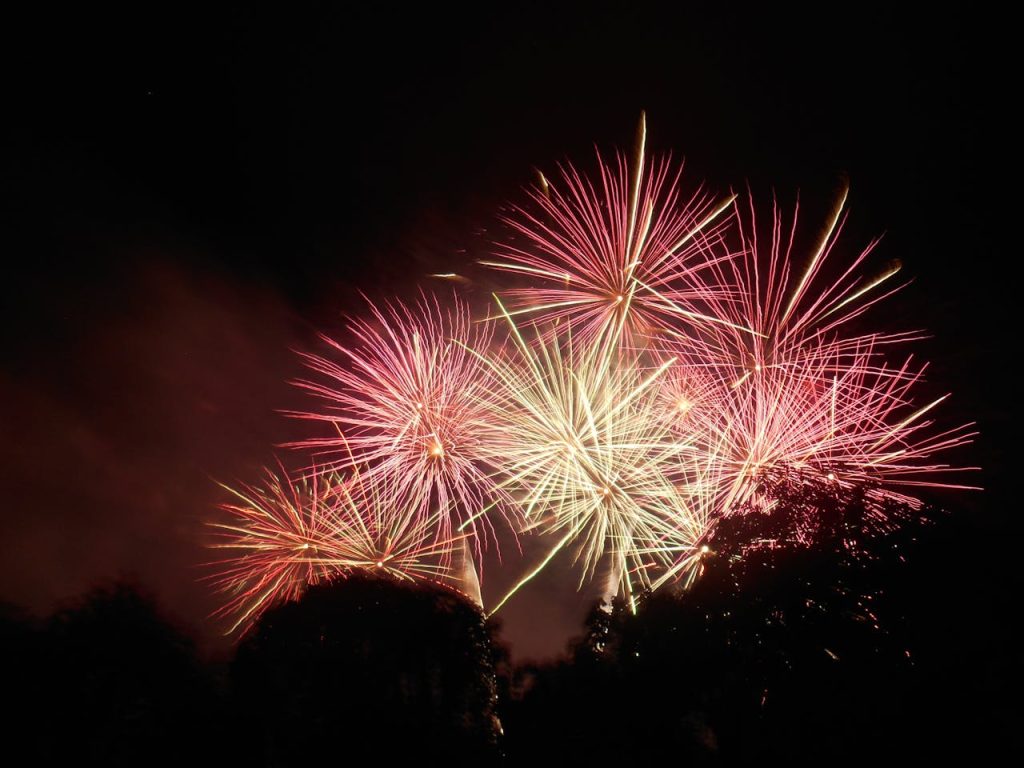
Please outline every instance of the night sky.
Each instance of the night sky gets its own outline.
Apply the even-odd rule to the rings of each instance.
[[[1005,53],[974,4],[914,19],[854,4],[825,17],[718,7],[656,9],[632,3],[579,13],[534,6],[452,12],[394,6],[195,10],[176,4],[19,20],[8,27],[2,179],[9,192],[3,211],[3,355],[0,376],[0,598],[42,613],[93,585],[131,573],[212,650],[225,647],[206,615],[216,604],[203,583],[205,524],[224,495],[214,481],[255,481],[260,465],[295,458],[278,445],[303,432],[278,412],[305,402],[287,382],[302,373],[294,349],[317,349],[316,331],[341,333],[344,313],[359,310],[359,295],[411,297],[437,271],[466,271],[489,251],[501,204],[519,199],[534,170],[569,159],[591,169],[594,147],[630,149],[640,110],[648,112],[648,149],[686,158],[685,186],[745,189],[791,202],[798,189],[809,221],[827,208],[840,178],[851,179],[850,220],[841,242],[850,255],[881,234],[880,260],[899,258],[914,282],[871,318],[886,329],[926,328],[935,337],[921,344],[936,392],[954,391],[943,419],[978,422],[982,438],[953,459],[986,468],[975,478],[987,491],[936,497],[960,514],[965,562],[951,563],[945,588],[978,593],[973,611],[989,613],[1021,584],[1004,551],[1020,539],[1019,494],[1010,499],[1007,468],[1017,385],[1004,366],[1019,350],[1011,324],[1020,300],[1007,270],[1019,260],[1015,221],[1003,215],[999,180],[1011,174]],[[578,593],[567,567],[555,567],[507,606],[504,633],[517,657],[552,655],[575,633],[592,593]],[[494,596],[532,560],[511,548],[485,572],[485,596]],[[470,289],[478,302],[493,286],[482,280]]]

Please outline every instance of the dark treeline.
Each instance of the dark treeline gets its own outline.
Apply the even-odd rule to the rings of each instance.
[[[124,583],[97,590],[42,621],[5,606],[0,613],[6,747],[38,764],[164,765],[216,762],[272,766],[361,763],[634,765],[669,759],[681,764],[739,764],[770,757],[791,763],[966,757],[975,759],[1004,750],[1020,709],[1009,704],[1020,674],[1019,651],[1008,647],[991,613],[971,605],[962,527],[957,517],[929,511],[912,515],[859,493],[839,494],[796,485],[771,512],[727,519],[720,525],[701,562],[702,575],[685,595],[662,589],[636,605],[594,606],[579,637],[557,663],[512,666],[496,625],[457,595],[445,589],[363,577],[311,587],[300,601],[270,610],[239,644],[230,664],[201,664],[191,643],[140,589]]]
[[[972,604],[959,519],[937,510],[914,511],[870,498],[866,490],[842,493],[785,482],[768,494],[783,500],[772,512],[726,518],[719,525],[702,564],[703,574],[685,594],[660,591],[641,600],[635,615],[625,604],[593,608],[584,633],[561,663],[514,670],[503,716],[510,752],[521,765],[548,757],[569,762],[645,765],[671,756],[687,764],[746,764],[767,758],[784,763],[821,764],[900,759],[916,762],[924,759],[1001,754],[1018,719],[1009,715],[1011,677],[1019,679],[1019,652],[1000,644],[1000,618],[981,618]]]
[[[5,751],[32,765],[172,765],[193,761],[200,746],[217,760],[227,746],[223,731],[228,705],[213,669],[200,663],[191,640],[162,617],[153,599],[131,584],[119,582],[110,587],[97,589],[44,621],[36,620],[7,605],[0,609],[0,665],[6,714],[3,721]]]

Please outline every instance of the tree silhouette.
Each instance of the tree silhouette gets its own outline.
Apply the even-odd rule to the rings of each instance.
[[[0,721],[0,738],[6,750],[22,745],[26,754],[38,754],[45,720],[48,716],[46,691],[41,683],[46,670],[46,638],[40,622],[15,606],[0,603],[0,676],[2,680],[6,714]]]
[[[160,615],[154,601],[124,581],[107,588],[97,588],[75,604],[56,613],[43,627],[34,688],[46,700],[34,743],[27,745],[29,754],[39,755],[44,761],[110,765],[172,765],[194,760],[200,752],[216,760],[218,703],[214,686],[196,657],[192,643]]]
[[[234,695],[244,726],[243,738],[255,763],[298,766],[312,760],[341,764],[359,760],[388,765],[401,761],[481,764],[497,756],[498,723],[491,631],[478,609],[448,589],[367,576],[352,577],[310,587],[301,599],[267,612],[240,646],[231,673]]]
[[[768,511],[747,508],[722,521],[710,542],[703,575],[685,595],[652,595],[635,621],[624,622],[620,654],[635,696],[675,702],[673,706],[656,710],[657,728],[670,728],[679,717],[702,724],[703,746],[727,759],[779,758],[788,760],[853,759],[903,742],[903,718],[913,672],[904,612],[905,596],[899,594],[906,570],[905,555],[931,516],[871,497],[869,487],[845,490],[789,476],[777,479],[769,495],[780,501]],[[657,675],[677,683],[671,698],[648,684]]]
[[[924,719],[912,637],[905,610],[915,600],[906,557],[939,513],[932,510],[912,510],[873,495],[871,487],[846,489],[790,475],[773,479],[769,495],[780,502],[765,511],[752,504],[719,523],[703,562],[701,576],[687,592],[666,590],[644,597],[635,617],[623,603],[595,607],[588,617],[584,637],[570,649],[570,658],[550,666],[521,671],[523,694],[507,717],[508,749],[517,764],[529,764],[550,753],[563,760],[614,760],[626,766],[670,758],[696,764],[746,762],[767,758],[790,762],[849,761],[875,756],[882,750],[919,754]]]

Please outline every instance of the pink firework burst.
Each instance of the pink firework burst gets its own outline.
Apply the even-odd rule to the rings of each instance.
[[[598,152],[599,179],[596,184],[570,165],[561,168],[557,181],[541,177],[541,185],[529,192],[529,205],[515,208],[504,219],[516,237],[500,246],[495,258],[481,263],[499,270],[519,275],[532,284],[501,292],[511,316],[526,315],[537,324],[559,323],[584,343],[618,343],[620,338],[633,347],[660,330],[667,316],[684,317],[692,321],[713,322],[717,319],[694,311],[691,303],[713,289],[699,275],[730,255],[723,249],[722,232],[727,225],[731,198],[720,202],[700,187],[689,196],[680,190],[681,165],[675,168],[669,159],[650,161],[645,157],[646,127],[642,118],[633,167],[619,154],[614,164],[606,163]]]
[[[321,409],[292,415],[333,425],[335,433],[302,441],[294,445],[313,451],[317,461],[334,471],[356,466],[366,467],[365,473],[388,489],[396,506],[415,510],[421,518],[436,514],[439,539],[450,539],[453,529],[464,524],[474,535],[478,550],[492,530],[486,511],[502,507],[503,496],[483,461],[495,430],[486,415],[486,372],[466,346],[483,349],[490,343],[490,327],[472,321],[468,307],[455,296],[445,308],[434,298],[423,297],[413,308],[396,302],[379,307],[369,304],[369,318],[352,320],[350,345],[323,336],[334,356],[302,354],[306,364],[318,378],[295,383],[320,399]]]
[[[730,288],[726,294],[707,293],[706,311],[728,322],[674,330],[676,352],[694,367],[708,370],[720,383],[716,407],[693,414],[702,423],[695,429],[730,468],[722,475],[733,479],[724,505],[746,501],[762,472],[816,469],[826,482],[879,482],[894,499],[916,502],[897,486],[966,487],[942,482],[936,475],[964,470],[931,459],[937,453],[969,442],[974,435],[969,424],[938,431],[929,415],[945,396],[921,405],[914,396],[926,368],[909,358],[897,366],[886,363],[886,351],[919,336],[915,333],[864,333],[854,330],[854,321],[901,286],[888,284],[900,266],[891,262],[882,272],[866,278],[860,272],[876,243],[872,243],[830,281],[823,279],[844,221],[845,188],[803,270],[795,270],[793,257],[796,211],[787,225],[776,205],[772,212],[770,237],[759,242],[752,202],[748,217],[737,211],[740,257],[712,264],[715,281]]]

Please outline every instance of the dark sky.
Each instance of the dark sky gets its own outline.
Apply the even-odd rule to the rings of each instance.
[[[985,494],[941,499],[966,515],[969,535],[995,540],[1020,534],[1004,478],[1016,389],[1004,362],[1018,352],[1009,315],[1019,293],[1006,272],[1020,250],[999,191],[1017,152],[1009,142],[1007,63],[997,20],[970,4],[916,18],[848,3],[826,17],[778,10],[621,4],[579,12],[516,4],[448,13],[396,4],[355,10],[330,4],[260,10],[146,3],[137,8],[18,19],[8,26],[2,176],[10,193],[3,212],[3,360],[0,369],[0,598],[42,611],[92,585],[130,571],[157,593],[171,611],[209,640],[217,629],[203,617],[215,605],[201,583],[203,524],[223,497],[211,480],[252,480],[297,428],[277,413],[300,397],[285,383],[300,370],[291,348],[311,348],[316,330],[337,331],[360,288],[373,296],[410,295],[434,271],[460,269],[487,252],[497,210],[541,169],[568,158],[589,164],[593,146],[630,148],[640,109],[648,111],[649,149],[686,157],[688,182],[801,195],[811,217],[845,173],[851,181],[851,220],[843,241],[851,250],[884,232],[880,257],[901,259],[915,282],[879,312],[887,325],[929,329],[936,337],[923,345],[936,387],[955,391],[948,418],[978,421],[984,436],[962,460],[984,465]],[[506,634],[518,656],[552,654],[575,631],[590,594],[576,594],[574,580],[555,568],[505,612]],[[505,572],[487,583],[490,594],[526,565],[508,550]],[[994,559],[976,567],[978,581],[1013,579]]]

